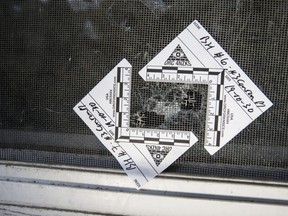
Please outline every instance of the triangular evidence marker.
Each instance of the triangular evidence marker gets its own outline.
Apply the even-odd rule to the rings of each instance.
[[[158,167],[165,158],[167,154],[171,151],[172,147],[170,146],[151,145],[146,145],[146,147],[151,155],[151,156],[155,162],[155,163],[157,166]]]
[[[191,66],[191,64],[186,55],[179,44],[177,46],[166,61],[165,61],[164,65],[186,66]]]
[[[224,146],[234,137],[270,107],[272,106],[272,102],[266,97],[237,64],[222,48],[204,28],[199,22],[195,20],[173,40],[143,68],[139,71],[139,75],[146,81],[159,82],[192,83],[205,84],[209,86],[208,91],[208,101],[204,148],[212,155]],[[192,66],[182,65],[176,65],[177,57],[173,59],[175,47],[177,52],[178,46],[183,49],[182,56],[185,52],[185,56]],[[167,60],[173,64],[167,65]],[[181,51],[177,56],[181,56]]]

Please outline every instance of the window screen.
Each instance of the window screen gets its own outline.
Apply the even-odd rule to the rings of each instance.
[[[153,101],[158,100],[162,103],[174,101],[179,85],[158,85],[148,86],[142,82],[137,72],[144,66],[187,26],[196,19],[202,24],[274,104],[270,109],[258,118],[217,153],[211,157],[203,148],[204,138],[202,129],[205,125],[205,100],[207,89],[200,85],[190,86],[191,92],[184,91],[185,95],[192,94],[198,99],[194,112],[198,115],[180,116],[185,119],[191,118],[199,141],[165,171],[195,175],[230,177],[284,181],[288,179],[288,136],[287,129],[288,121],[287,102],[288,60],[287,55],[288,41],[288,2],[283,0],[161,0],[3,0],[0,3],[0,121],[0,159],[30,162],[121,169],[116,160],[102,145],[72,109],[78,101],[90,91],[118,62],[125,58],[133,65],[133,78],[137,84],[132,86],[132,107],[137,115],[140,106],[150,104],[153,108]],[[154,122],[150,127],[173,127],[179,118],[165,125],[161,122]],[[149,88],[154,90],[153,97],[144,92]],[[133,128],[133,118],[130,123]]]

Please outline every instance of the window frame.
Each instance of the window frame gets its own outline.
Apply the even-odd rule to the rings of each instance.
[[[86,168],[71,166],[54,165],[7,161],[0,161],[0,204],[12,206],[23,206],[31,208],[43,208],[57,211],[84,212],[88,214],[144,215],[189,215],[193,212],[199,215],[259,215],[285,215],[288,209],[288,183],[261,181],[194,176],[170,173],[164,173],[154,179],[139,190],[135,189],[134,184],[122,170],[91,168]]]

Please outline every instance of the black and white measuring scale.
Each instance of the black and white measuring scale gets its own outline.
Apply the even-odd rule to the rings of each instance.
[[[212,146],[220,146],[220,139],[223,104],[223,99],[224,69],[195,68],[191,67],[146,66],[146,81],[153,82],[164,82],[203,84],[208,85],[208,101],[206,122],[205,145]],[[116,141],[149,144],[174,145],[192,147],[192,131],[163,130],[159,129],[134,128],[130,127],[130,109],[131,103],[130,98],[132,74],[132,68],[123,68],[119,67],[117,70],[117,86],[116,109],[116,130],[115,134]]]

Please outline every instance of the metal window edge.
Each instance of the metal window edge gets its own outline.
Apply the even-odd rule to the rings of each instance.
[[[193,212],[197,215],[232,215],[257,215],[261,213],[263,215],[284,215],[288,209],[288,183],[284,183],[261,181],[251,181],[238,179],[206,178],[198,176],[194,176],[182,175],[170,173],[162,174],[147,184],[140,190],[135,189],[131,180],[127,177],[125,173],[119,170],[52,165],[27,163],[10,161],[0,161],[0,203],[6,205],[25,206],[63,210],[84,212],[123,215],[189,215]]]

